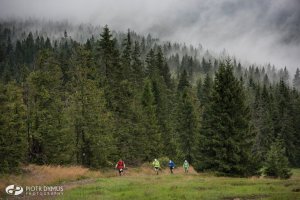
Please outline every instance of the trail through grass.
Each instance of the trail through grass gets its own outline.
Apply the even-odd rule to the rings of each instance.
[[[81,185],[75,188],[65,191],[63,196],[58,199],[71,200],[83,199],[92,200],[121,200],[148,199],[159,200],[178,199],[182,200],[187,199],[192,200],[196,199],[213,200],[221,199],[226,200],[232,199],[237,200],[252,200],[261,199],[284,200],[300,200],[300,169],[293,170],[294,175],[291,179],[285,180],[265,178],[238,178],[218,177],[207,174],[198,174],[193,172],[189,174],[180,173],[182,169],[178,169],[173,176],[165,171],[164,174],[156,175],[150,170],[137,173],[137,170],[132,170],[132,172],[120,177],[117,176],[104,178],[99,178],[93,183],[85,185]]]

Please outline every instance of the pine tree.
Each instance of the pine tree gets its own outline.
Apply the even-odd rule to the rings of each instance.
[[[25,47],[26,51],[24,51],[25,55],[24,56],[25,61],[27,64],[31,64],[33,62],[34,58],[35,50],[34,39],[32,33],[30,32],[27,37],[25,41]]]
[[[287,69],[286,66],[283,70],[282,68],[279,72],[279,75],[280,79],[286,83],[288,83],[289,78],[289,74]]]
[[[177,130],[176,130],[179,137],[179,141],[180,150],[181,154],[180,159],[184,160],[184,159],[188,160],[189,163],[193,163],[195,158],[195,151],[197,143],[196,144],[198,132],[198,123],[195,111],[195,107],[192,98],[191,92],[189,88],[185,88],[181,95],[179,93],[180,98],[178,107],[177,122]]]
[[[127,35],[126,39],[124,39],[123,44],[123,50],[121,58],[121,69],[122,79],[127,79],[131,80],[133,79],[132,68],[132,44],[131,37],[129,29]]]
[[[51,43],[49,38],[47,37],[45,44],[45,48],[50,50],[51,49],[52,49]]]
[[[146,69],[147,75],[151,78],[155,77],[155,76],[160,73],[159,72],[156,65],[155,53],[154,53],[153,49],[150,49],[149,53],[147,54],[146,59],[145,61],[147,65],[146,66],[147,68]]]
[[[72,81],[70,82],[71,86],[70,105],[65,113],[69,125],[67,132],[75,136],[72,140],[74,143],[75,148],[73,152],[76,154],[76,163],[89,167],[98,168],[101,166],[106,166],[116,158],[112,155],[116,153],[113,125],[115,124],[111,114],[106,108],[106,102],[104,96],[103,88],[98,87],[97,79],[93,79],[95,66],[90,62],[89,57],[90,52],[81,48],[77,48],[77,52],[72,60],[73,70],[71,71]]]
[[[115,51],[114,46],[114,41],[112,38],[112,36],[109,29],[107,25],[104,28],[102,33],[100,34],[101,38],[99,42],[99,44],[98,51],[99,51],[101,56],[101,60],[104,66],[104,70],[106,79],[109,81],[113,81],[113,78],[115,77],[111,77],[115,74],[115,70],[112,65],[113,61],[114,51]]]
[[[165,153],[168,153],[169,157],[176,154],[176,150],[174,150],[174,139],[172,131],[173,128],[171,124],[171,114],[173,109],[171,101],[173,97],[170,93],[171,92],[167,87],[162,77],[161,76],[157,76],[152,78],[154,79],[151,81],[152,85],[152,92],[154,97],[154,101],[156,108],[156,117],[158,120],[158,122],[161,134],[162,141],[165,147],[161,150]]]
[[[294,166],[298,167],[299,165],[300,167],[300,94],[295,91],[294,92],[293,94],[292,109],[291,115],[292,117],[293,122],[292,120],[293,127],[295,131],[295,139],[294,143],[296,148],[295,151],[295,157]]]
[[[270,110],[270,103],[269,94],[265,85],[264,84],[263,90],[260,94],[260,90],[257,90],[257,93],[255,97],[255,105],[253,109],[252,108],[253,113],[252,120],[252,125],[255,133],[255,139],[253,147],[253,151],[257,160],[257,162],[262,163],[266,158],[267,152],[268,152],[272,142],[273,142],[275,136],[272,118]]]
[[[263,170],[262,169],[263,173],[264,174],[268,176],[284,178],[288,178],[292,175],[291,170],[290,170],[288,165],[289,165],[287,157],[285,155],[285,150],[284,146],[280,140],[277,140],[271,145],[270,150],[267,154],[266,159]]]
[[[26,115],[26,109],[22,97],[22,92],[21,88],[14,83],[10,83],[6,85],[0,84],[0,110],[1,114],[0,119],[0,157],[1,157],[0,164],[0,173],[11,173],[17,171],[20,164],[26,161],[27,144],[26,137],[26,129],[25,125]]]
[[[31,162],[42,164],[54,163],[59,164],[67,163],[71,161],[71,153],[72,149],[69,145],[73,145],[71,141],[72,136],[64,132],[65,124],[63,121],[63,115],[60,114],[63,109],[63,103],[61,94],[62,78],[62,73],[56,61],[55,61],[52,53],[48,51],[44,51],[39,56],[36,63],[37,69],[28,75],[26,82],[28,92],[27,99],[28,124],[27,125],[30,150],[29,154]]]
[[[278,138],[283,140],[286,150],[286,154],[288,158],[290,163],[294,165],[296,161],[296,144],[295,146],[296,138],[296,132],[293,125],[292,112],[292,97],[289,90],[287,83],[283,80],[281,79],[279,83],[278,85],[277,83],[276,91],[275,95],[278,113],[277,114],[275,122],[274,120],[274,125],[275,133]]]
[[[254,167],[251,166],[250,157],[250,150],[252,143],[252,137],[249,133],[249,121],[248,108],[245,102],[245,97],[242,85],[234,76],[232,67],[228,59],[225,64],[221,64],[215,78],[210,105],[204,110],[203,117],[199,149],[201,155],[196,168],[199,170],[213,170],[222,174],[233,175],[248,175]]]
[[[120,88],[120,82],[124,79],[121,68],[120,62],[119,53],[118,49],[115,48],[115,43],[116,43],[113,38],[107,25],[104,28],[102,33],[100,34],[101,38],[99,42],[98,43],[98,54],[100,54],[100,56],[101,66],[99,66],[104,78],[104,80],[102,84],[105,85],[105,95],[108,106],[112,111],[116,111],[121,107],[117,104],[119,99],[118,95]]]
[[[293,86],[299,91],[300,91],[300,71],[298,67],[294,76],[293,82]]]
[[[200,102],[201,97],[202,99],[203,91],[203,83],[201,78],[200,77],[197,81],[196,89],[197,93],[197,97]]]
[[[138,85],[142,84],[142,79],[143,79],[145,75],[145,71],[143,63],[141,57],[141,52],[139,43],[136,40],[132,54],[132,61],[133,79],[133,83]]]
[[[146,161],[150,161],[154,159],[152,158],[158,158],[161,154],[162,145],[161,138],[161,133],[159,129],[159,126],[158,121],[156,115],[156,111],[155,98],[152,91],[151,84],[150,80],[147,80],[145,84],[145,85],[141,102],[142,104],[145,119],[143,120],[144,134],[143,133],[145,139],[144,144],[145,145],[144,149],[145,155],[144,160]]]
[[[178,85],[177,90],[181,92],[184,91],[185,88],[190,87],[190,83],[189,83],[187,74],[186,70],[184,70],[181,75],[179,81]]]
[[[208,103],[209,103],[211,95],[212,87],[213,83],[212,79],[209,74],[207,74],[204,80],[202,88],[201,93],[198,94],[198,97],[200,102],[202,106],[204,106]]]

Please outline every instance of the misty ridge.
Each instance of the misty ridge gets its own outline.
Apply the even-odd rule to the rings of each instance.
[[[142,35],[150,34],[162,41],[167,41],[183,43],[197,47],[201,44],[212,52],[221,52],[225,49],[232,56],[252,64],[263,65],[271,63],[280,68],[287,67],[290,73],[294,73],[300,62],[299,58],[300,46],[300,4],[298,0],[258,0],[248,1],[226,0],[217,1],[195,0],[182,1],[176,0],[156,1],[120,0],[112,2],[108,2],[92,0],[86,1],[80,0],[76,1],[66,0],[62,2],[57,0],[40,2],[36,0],[22,1],[13,0],[9,1],[2,0],[0,8],[0,18],[7,20],[11,18],[32,19],[26,27],[33,31],[40,28],[42,32],[52,33],[51,37],[55,35],[62,35],[65,28],[73,39],[82,42],[93,34],[96,38],[101,31],[99,25],[103,26],[107,24],[115,31],[126,32],[128,28]],[[50,28],[54,21],[59,21],[61,28],[56,27],[54,31],[45,30]],[[81,26],[88,26],[85,33],[79,34]]]
[[[293,87],[294,70],[289,72],[288,68],[281,68],[270,63],[262,64],[259,65],[232,55],[225,49],[221,51],[216,51],[203,47],[200,43],[196,46],[182,42],[175,42],[164,40],[154,37],[150,34],[144,35],[136,33],[134,30],[127,29],[130,33],[132,40],[141,43],[146,43],[146,48],[144,58],[151,48],[155,49],[159,46],[163,47],[164,52],[163,52],[167,59],[169,67],[173,77],[178,76],[181,71],[185,68],[190,68],[191,73],[196,72],[192,75],[194,84],[195,84],[201,70],[200,67],[205,68],[206,63],[216,69],[219,61],[224,61],[228,59],[232,60],[236,68],[238,65],[242,68],[240,74],[244,73],[247,74],[262,73],[261,77],[259,81],[264,81],[265,75],[271,83],[277,83],[281,79],[283,79]],[[52,45],[62,44],[67,38],[67,41],[75,41],[84,44],[90,40],[99,40],[104,26],[98,25],[93,25],[89,23],[76,24],[66,20],[59,21],[43,20],[30,18],[26,20],[18,19],[2,20],[0,29],[4,31],[8,30],[10,34],[9,38],[15,47],[17,41],[24,41],[26,44],[26,40],[31,33],[34,40],[45,39],[50,39]],[[127,33],[122,31],[112,30],[113,37],[117,40],[119,46],[126,39]],[[189,59],[194,59],[194,61],[189,61]],[[213,76],[213,71],[209,73]],[[183,67],[186,66],[190,65],[190,67]]]

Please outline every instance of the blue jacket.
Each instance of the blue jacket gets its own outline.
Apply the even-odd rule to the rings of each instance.
[[[175,167],[175,163],[172,161],[169,162],[169,167]]]

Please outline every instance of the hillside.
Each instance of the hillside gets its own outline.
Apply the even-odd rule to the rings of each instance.
[[[290,176],[288,167],[300,167],[300,95],[298,90],[300,85],[300,76],[299,69],[292,77],[286,68],[278,69],[273,66],[243,65],[236,59],[225,54],[218,55],[199,47],[187,46],[183,44],[166,42],[147,36],[141,36],[130,30],[126,33],[112,32],[107,25],[103,29],[84,26],[76,27],[86,40],[73,39],[66,29],[72,27],[63,23],[51,24],[52,29],[38,30],[31,30],[33,26],[27,24],[3,22],[0,27],[1,41],[0,53],[1,127],[1,173],[17,173],[21,164],[29,164],[80,165],[94,169],[111,166],[121,158],[134,167],[157,158],[164,160],[172,159],[177,162],[188,160],[198,172],[209,171],[217,172],[222,175],[245,177],[259,174],[263,171],[272,176],[286,178]],[[280,165],[278,170],[273,171],[275,165]],[[67,28],[62,32],[55,32]]]

